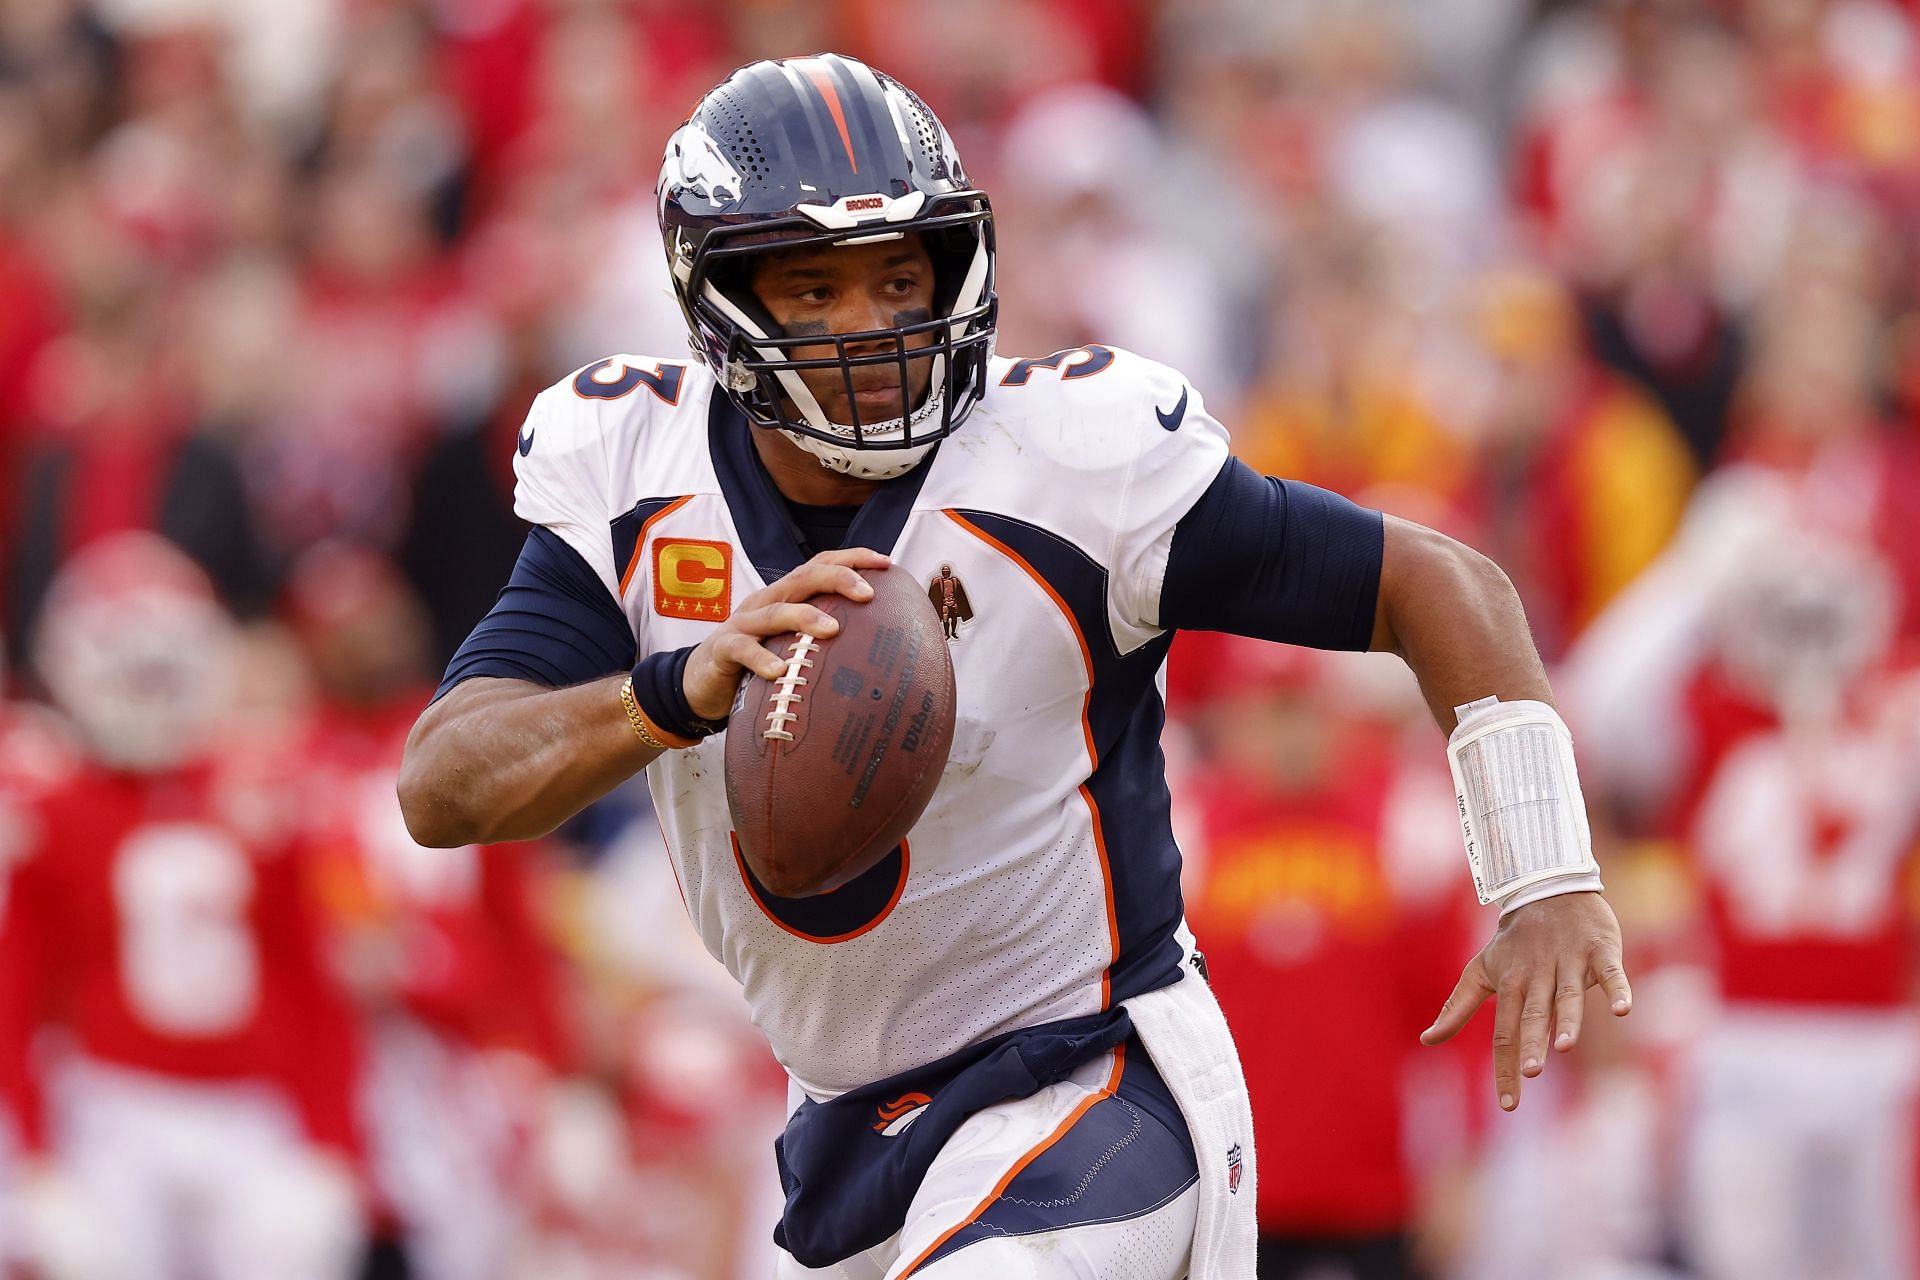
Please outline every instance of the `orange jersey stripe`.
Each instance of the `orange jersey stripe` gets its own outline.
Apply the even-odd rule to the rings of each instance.
[[[620,594],[623,599],[641,563],[649,532],[657,522],[690,502],[692,494],[675,500],[647,519],[641,526],[632,555],[620,581]]]
[[[1091,730],[1089,710],[1095,673],[1089,644],[1073,612],[1052,585],[1017,552],[952,509],[943,512],[964,530],[992,547],[1024,571],[1051,599],[1072,630],[1080,649],[1088,687],[1083,703],[1081,721],[1090,770],[1098,767],[1097,751]],[[1102,1010],[1110,1006],[1110,968],[1117,960],[1120,947],[1111,866],[1098,807],[1089,789],[1083,785],[1078,789],[1089,810],[1096,849],[1104,885],[1110,951],[1108,969],[1102,976]]]
[[[947,509],[943,512],[964,530],[993,548],[1023,570],[1052,600],[1071,629],[1079,646],[1088,682],[1088,691],[1083,705],[1082,724],[1090,767],[1098,767],[1097,753],[1087,712],[1094,679],[1094,666],[1089,645],[1075,615],[1053,586],[1017,552],[989,533],[975,525],[955,510]]]
[[[1035,1160],[1054,1145],[1097,1103],[1113,1095],[1119,1086],[1124,1068],[1125,1044],[1113,1049],[1114,1061],[1108,1079],[1101,1089],[1080,1102],[1068,1116],[1044,1139],[1020,1158],[967,1217],[944,1232],[899,1275],[899,1280],[906,1280],[951,1238],[976,1220],[1003,1194],[1014,1179]]]
[[[1117,962],[1120,945],[1118,936],[1114,884],[1101,815],[1089,788],[1083,783],[1078,789],[1089,811],[1095,845],[1102,873],[1109,938],[1110,958],[1108,968],[1102,975],[1102,1011],[1110,1007],[1111,966]]]

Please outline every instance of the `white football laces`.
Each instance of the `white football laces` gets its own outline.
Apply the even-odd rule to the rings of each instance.
[[[764,740],[793,741],[793,736],[786,726],[800,718],[791,708],[804,697],[800,689],[808,683],[803,671],[814,666],[811,656],[819,647],[815,637],[802,633],[794,642],[786,658],[786,668],[782,675],[771,681],[775,688],[767,715],[768,726],[762,734]]]

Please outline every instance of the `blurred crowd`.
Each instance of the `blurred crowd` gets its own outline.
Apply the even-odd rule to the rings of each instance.
[[[1640,1005],[1622,1024],[1600,1015],[1508,1117],[1492,1107],[1485,1041],[1421,1051],[1415,1041],[1493,920],[1471,902],[1439,739],[1398,664],[1184,636],[1173,650],[1169,750],[1188,854],[1187,909],[1242,1042],[1259,1124],[1263,1276],[1880,1278],[1920,1276],[1920,1019],[1915,999],[1920,837],[1920,3],[1863,0],[0,0],[0,584],[7,658],[0,731],[0,1274],[56,1280],[339,1276],[573,1280],[767,1274],[783,1081],[727,979],[687,927],[643,786],[628,786],[542,843],[428,852],[407,838],[392,790],[402,740],[448,657],[504,581],[526,531],[511,515],[513,437],[534,391],[613,351],[680,356],[687,336],[666,287],[651,195],[663,140],[703,91],[748,58],[841,49],[902,78],[938,111],[997,209],[1004,353],[1115,343],[1183,369],[1252,463],[1443,529],[1497,558],[1519,586],[1579,747],[1601,863],[1626,931]]]

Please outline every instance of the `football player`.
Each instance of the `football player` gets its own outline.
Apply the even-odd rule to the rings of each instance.
[[[1718,1005],[1694,1019],[1679,1095],[1681,1239],[1694,1272],[1710,1280],[1761,1275],[1912,1275],[1920,1271],[1920,1220],[1914,1216],[1916,1116],[1920,1116],[1920,1022],[1914,1018],[1912,984],[1920,954],[1912,888],[1920,856],[1920,667],[1895,641],[1903,599],[1893,557],[1853,521],[1861,491],[1798,484],[1749,464],[1731,464],[1708,481],[1673,547],[1599,622],[1570,660],[1568,680],[1602,785],[1620,810],[1682,856],[1698,898],[1692,938],[1717,982]],[[1657,744],[1641,727],[1665,725]]]
[[[354,1107],[358,1049],[348,1008],[325,963],[304,848],[293,835],[286,794],[263,783],[258,761],[230,762],[218,736],[237,635],[205,575],[182,553],[152,533],[132,532],[91,543],[56,577],[36,640],[37,665],[59,707],[73,717],[86,757],[64,778],[36,789],[14,842],[0,922],[0,1102],[25,1151],[19,1192],[25,1249],[37,1274],[64,1280],[277,1276],[325,1280],[353,1275],[362,1242],[365,1202]],[[45,1029],[69,1033],[43,1044]]]
[[[1496,1092],[1509,1108],[1554,1047],[1573,1046],[1588,986],[1603,984],[1616,1014],[1630,1005],[1615,919],[1600,894],[1569,746],[1512,587],[1494,564],[1441,536],[1238,464],[1197,390],[1172,369],[1104,345],[1015,360],[995,355],[994,216],[937,119],[912,91],[860,62],[832,54],[749,64],[709,93],[668,143],[657,195],[672,284],[690,325],[694,360],[624,354],[592,363],[537,397],[518,439],[516,510],[536,527],[499,602],[462,648],[411,736],[399,788],[413,834],[430,846],[523,838],[546,831],[645,766],[689,911],[709,949],[732,970],[792,1082],[792,1114],[777,1149],[787,1200],[776,1234],[785,1275],[1252,1275],[1256,1160],[1245,1083],[1183,921],[1162,756],[1158,674],[1175,629],[1222,630],[1301,645],[1399,651],[1414,668],[1458,761],[1477,889],[1506,913],[1425,1036],[1444,1040],[1497,992]],[[957,727],[942,783],[905,849],[831,894],[790,900],[754,889],[731,847],[719,733],[745,674],[779,675],[766,636],[835,631],[810,596],[870,597],[860,571],[888,566],[931,586],[944,564],[965,587],[971,618],[955,617]]]
[[[1184,638],[1171,661],[1197,700],[1195,723],[1202,761],[1176,791],[1186,865],[1182,884],[1189,920],[1204,943],[1210,981],[1235,1030],[1260,1141],[1291,1158],[1264,1164],[1259,1189],[1258,1273],[1265,1280],[1342,1276],[1357,1280],[1412,1280],[1423,1167],[1409,1156],[1435,1140],[1409,1141],[1431,1111],[1466,1115],[1462,1064],[1423,1053],[1406,1030],[1452,981],[1436,958],[1469,954],[1469,915],[1454,888],[1455,837],[1430,819],[1448,803],[1445,775],[1428,753],[1401,750],[1399,719],[1418,711],[1385,699],[1365,713],[1353,697],[1367,659],[1216,635]],[[1343,1108],[1301,1106],[1322,1080],[1339,1074]],[[1295,1028],[1339,1017],[1341,1037],[1300,1036]]]
[[[303,555],[289,577],[284,611],[313,670],[317,704],[299,754],[308,836],[317,854],[336,949],[364,1021],[361,1114],[366,1119],[368,1177],[404,1240],[407,1273],[421,1280],[487,1275],[522,1224],[514,1193],[524,1173],[516,1126],[530,1123],[537,1099],[566,1058],[557,967],[538,925],[534,906],[544,853],[538,846],[508,845],[425,851],[408,838],[391,786],[406,732],[424,699],[426,627],[418,602],[390,563],[372,551],[327,543]]]

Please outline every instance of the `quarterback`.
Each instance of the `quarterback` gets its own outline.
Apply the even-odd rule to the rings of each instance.
[[[693,359],[620,354],[582,368],[536,398],[518,438],[516,510],[534,526],[506,590],[457,655],[410,738],[399,793],[415,838],[445,847],[538,836],[645,767],[687,908],[708,949],[732,971],[791,1081],[791,1117],[775,1151],[787,1202],[775,1232],[786,1276],[1251,1276],[1257,1167],[1245,1082],[1183,914],[1162,757],[1160,669],[1176,629],[1206,629],[1325,648],[1394,650],[1410,664],[1449,740],[1474,886],[1503,916],[1424,1038],[1441,1041],[1497,996],[1494,1075],[1502,1106],[1579,1034],[1585,991],[1602,984],[1616,1015],[1630,1005],[1615,917],[1601,897],[1570,747],[1510,583],[1486,559],[1432,532],[1244,466],[1195,389],[1174,370],[1106,345],[1017,359],[995,354],[994,216],[941,125],[915,93],[858,61],[832,54],[749,64],[709,93],[668,143],[657,194],[672,284],[689,324]],[[829,637],[837,623],[806,601],[822,592],[867,599],[863,569],[909,572],[941,614],[958,686],[955,740],[931,806],[895,853],[833,893],[785,899],[758,883],[731,841],[719,733],[746,672],[778,677],[785,665],[760,642],[788,630]]]

